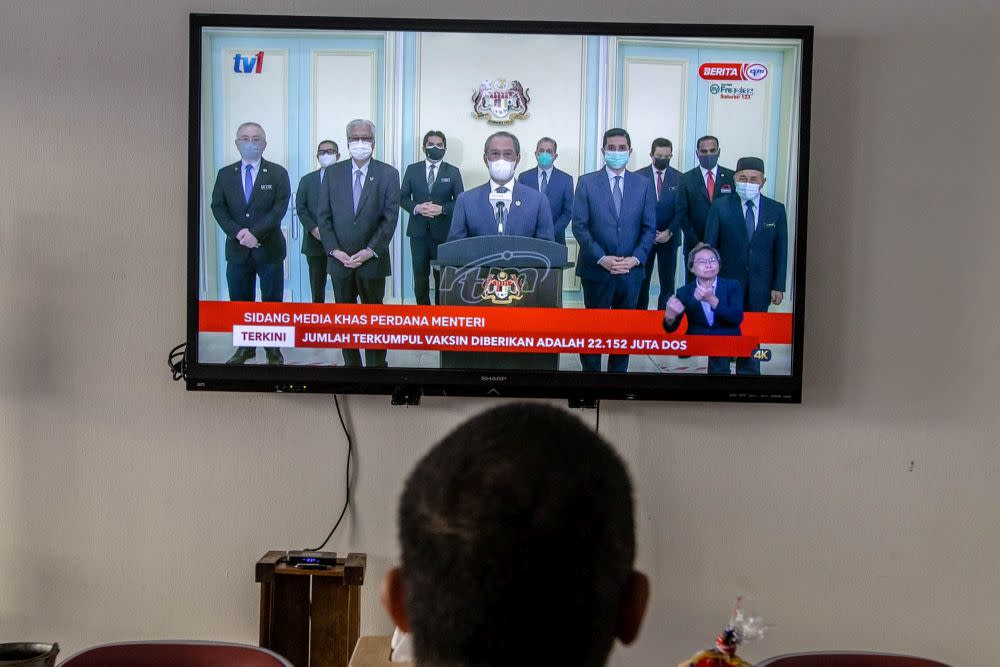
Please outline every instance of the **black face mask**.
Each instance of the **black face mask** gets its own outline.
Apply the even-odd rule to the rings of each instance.
[[[440,147],[432,146],[434,147],[426,147],[425,152],[428,158],[433,161],[437,161],[442,159],[445,154],[445,149]]]
[[[671,158],[669,157],[658,157],[653,159],[653,164],[656,169],[661,171],[666,169],[669,165]]]

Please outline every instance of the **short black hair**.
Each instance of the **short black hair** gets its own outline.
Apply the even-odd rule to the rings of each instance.
[[[619,128],[611,128],[606,131],[603,136],[601,147],[606,146],[608,137],[624,136],[629,147],[631,150],[631,139],[629,133],[625,129]]]
[[[538,146],[543,142],[549,142],[553,144],[553,152],[556,153],[558,152],[558,145],[555,139],[547,136],[543,136],[543,137],[539,139],[536,143],[536,151]]]
[[[706,141],[711,140],[715,142],[717,147],[721,148],[720,142],[719,142],[718,138],[712,135],[706,135],[699,138],[696,143],[696,150],[699,150],[702,142]]]
[[[656,148],[662,147],[673,148],[672,142],[668,139],[662,137],[658,137],[652,141],[650,152],[650,156],[655,152]]]
[[[432,136],[436,136],[440,138],[446,149],[447,145],[447,140],[445,135],[443,132],[436,130],[430,130],[424,135],[421,146],[425,146],[428,138]]]
[[[520,153],[520,146],[518,138],[512,133],[505,131],[498,131],[488,136],[484,144],[484,155],[489,152],[489,145],[494,138],[501,137],[509,138],[513,141],[515,152],[519,157]]]
[[[520,403],[494,408],[465,422],[441,441],[415,466],[406,483],[398,511],[405,599],[418,664],[455,664],[496,667],[525,663],[526,646],[537,647],[528,662],[535,664],[569,664],[593,667],[603,665],[613,645],[618,616],[635,555],[632,487],[625,465],[609,444],[573,415],[550,405]]]
[[[687,255],[687,268],[690,272],[693,269],[694,261],[696,254],[704,250],[709,250],[714,254],[716,261],[720,263],[720,269],[721,267],[721,257],[719,251],[709,244],[702,242],[695,245]]]
[[[334,141],[329,139],[321,140],[317,146],[317,152],[322,144],[332,144],[335,152],[339,154],[339,148],[338,144]]]

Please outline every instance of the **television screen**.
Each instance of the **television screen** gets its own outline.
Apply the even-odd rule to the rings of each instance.
[[[190,64],[188,385],[189,389],[483,395],[798,402],[801,394],[811,27],[540,22],[202,15],[191,16]]]

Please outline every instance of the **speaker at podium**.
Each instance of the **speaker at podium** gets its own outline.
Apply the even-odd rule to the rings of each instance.
[[[572,267],[566,246],[550,241],[529,237],[498,235],[465,238],[441,244],[435,264],[441,268],[440,304],[450,306],[480,306],[504,308],[562,307],[562,291],[563,269]],[[441,351],[441,368],[497,370],[558,370],[559,354]]]

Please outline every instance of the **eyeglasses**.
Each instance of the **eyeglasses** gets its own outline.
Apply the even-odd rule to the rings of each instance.
[[[365,136],[359,136],[349,137],[349,141],[353,142],[356,141],[367,141],[369,142],[374,141],[374,137],[369,135]]]
[[[336,155],[338,150],[334,149],[329,149],[321,150],[323,149],[317,151],[317,157],[324,155]]]
[[[251,137],[246,135],[238,137],[239,141],[244,141],[249,142],[255,144],[260,144],[264,142],[264,138],[257,136]]]
[[[700,258],[693,261],[693,264],[698,265],[710,265],[717,264],[718,260],[714,257],[709,258]]]
[[[487,159],[491,161],[502,159],[512,161],[516,159],[517,153],[512,150],[500,151],[490,150],[487,154]]]

